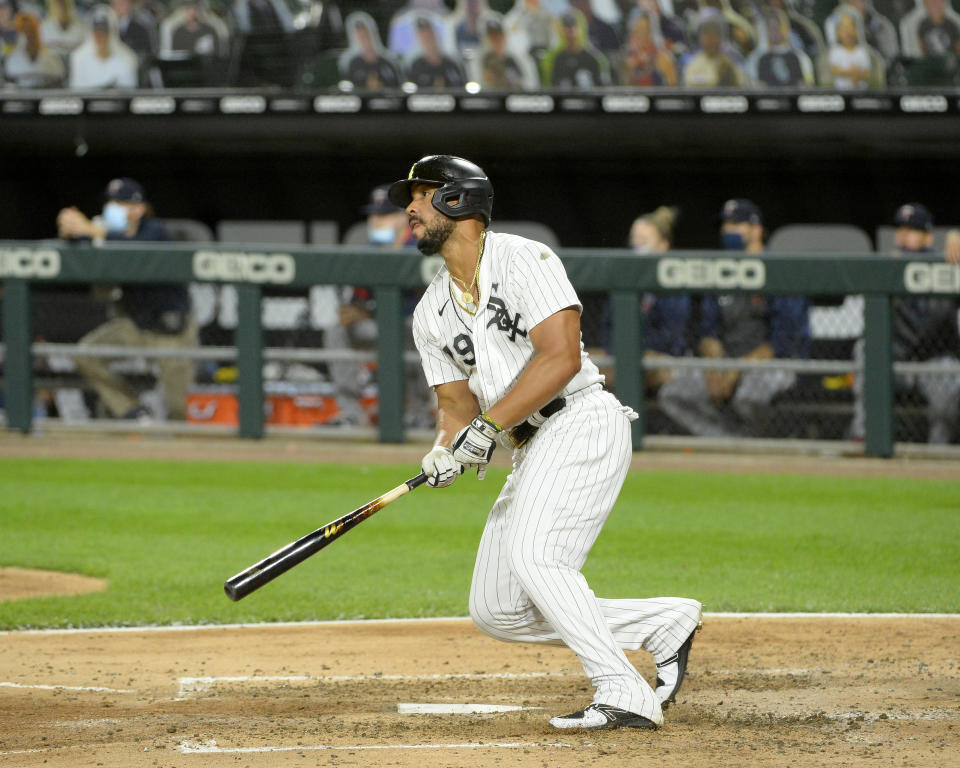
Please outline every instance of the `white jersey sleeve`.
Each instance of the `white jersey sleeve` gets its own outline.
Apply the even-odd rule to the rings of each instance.
[[[553,314],[569,307],[576,307],[578,312],[582,311],[582,306],[559,258],[548,246],[528,240],[522,247],[514,249],[509,267],[508,288],[515,306],[522,309],[522,313],[531,329]]]
[[[440,275],[428,289],[416,308],[413,320],[413,334],[415,345],[420,355],[421,363],[428,386],[433,387],[442,384],[469,378],[469,373],[461,369],[449,351],[444,351],[447,344],[438,320],[440,305],[436,297],[441,293],[440,286],[445,286],[445,282],[439,282]]]

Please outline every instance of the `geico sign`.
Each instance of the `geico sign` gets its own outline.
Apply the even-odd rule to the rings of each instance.
[[[32,278],[51,278],[59,275],[61,267],[60,255],[58,251],[50,249],[41,249],[16,248],[12,249],[0,249],[0,276],[9,277]]]
[[[759,259],[693,259],[663,258],[657,262],[657,278],[660,285],[666,288],[726,288],[755,289],[763,287],[765,283],[765,264]]]
[[[195,277],[200,280],[213,280],[233,282],[272,283],[291,283],[295,275],[295,260],[291,254],[281,253],[249,253],[214,251],[196,251],[193,257],[193,269]]]
[[[960,265],[956,265],[944,263],[918,262],[909,262],[904,268],[904,283],[906,290],[912,293],[960,293]]]

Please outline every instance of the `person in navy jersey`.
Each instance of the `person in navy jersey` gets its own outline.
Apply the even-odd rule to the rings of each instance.
[[[197,346],[197,326],[191,314],[188,290],[186,284],[166,284],[130,283],[119,286],[112,309],[115,316],[83,337],[79,343],[83,345],[112,345],[165,348],[191,348]],[[166,226],[154,217],[142,186],[132,178],[115,178],[107,185],[102,213],[91,220],[75,207],[62,208],[57,218],[58,233],[63,239],[100,245],[106,242],[165,242],[171,239]],[[93,386],[106,408],[114,417],[144,421],[154,416],[140,402],[136,392],[119,376],[109,369],[109,359],[80,357],[75,360],[78,370]],[[167,418],[181,420],[186,417],[186,395],[193,378],[194,366],[190,359],[158,358],[155,363],[159,370]]]
[[[794,384],[796,377],[792,371],[772,368],[736,370],[689,369],[665,383],[658,393],[659,405],[671,419],[694,435],[719,437],[753,434],[765,416],[774,397]],[[700,337],[697,350],[702,358],[741,358],[745,360],[769,360],[775,358],[806,358],[809,354],[808,298],[738,293],[703,296],[700,305]],[[721,212],[721,241],[725,250],[747,254],[762,254],[764,231],[761,210],[749,199],[733,199],[726,202]]]
[[[930,295],[907,295],[892,298],[894,361],[931,363],[947,370],[940,373],[923,373],[896,377],[901,390],[917,389],[926,401],[927,441],[932,444],[946,444],[951,442],[960,425],[960,333],[957,320],[960,303],[955,297]],[[891,255],[903,259],[921,259],[934,252],[934,218],[927,207],[919,203],[906,203],[897,209],[894,218],[896,251]],[[850,430],[851,439],[862,440],[865,434],[864,372],[854,379],[854,413]],[[854,359],[862,367],[864,360],[864,343],[862,339],[854,345]]]

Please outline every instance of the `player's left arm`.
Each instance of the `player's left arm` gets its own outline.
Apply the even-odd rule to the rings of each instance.
[[[571,306],[552,314],[531,329],[529,335],[534,354],[510,391],[486,412],[489,419],[503,428],[509,428],[521,422],[555,398],[558,394],[581,368],[580,329],[580,317],[578,307]]]

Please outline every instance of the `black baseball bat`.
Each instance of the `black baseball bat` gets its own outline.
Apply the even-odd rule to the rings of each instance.
[[[313,555],[389,504],[425,482],[427,477],[423,472],[355,510],[346,514],[291,543],[224,582],[224,591],[231,600],[238,601]]]

